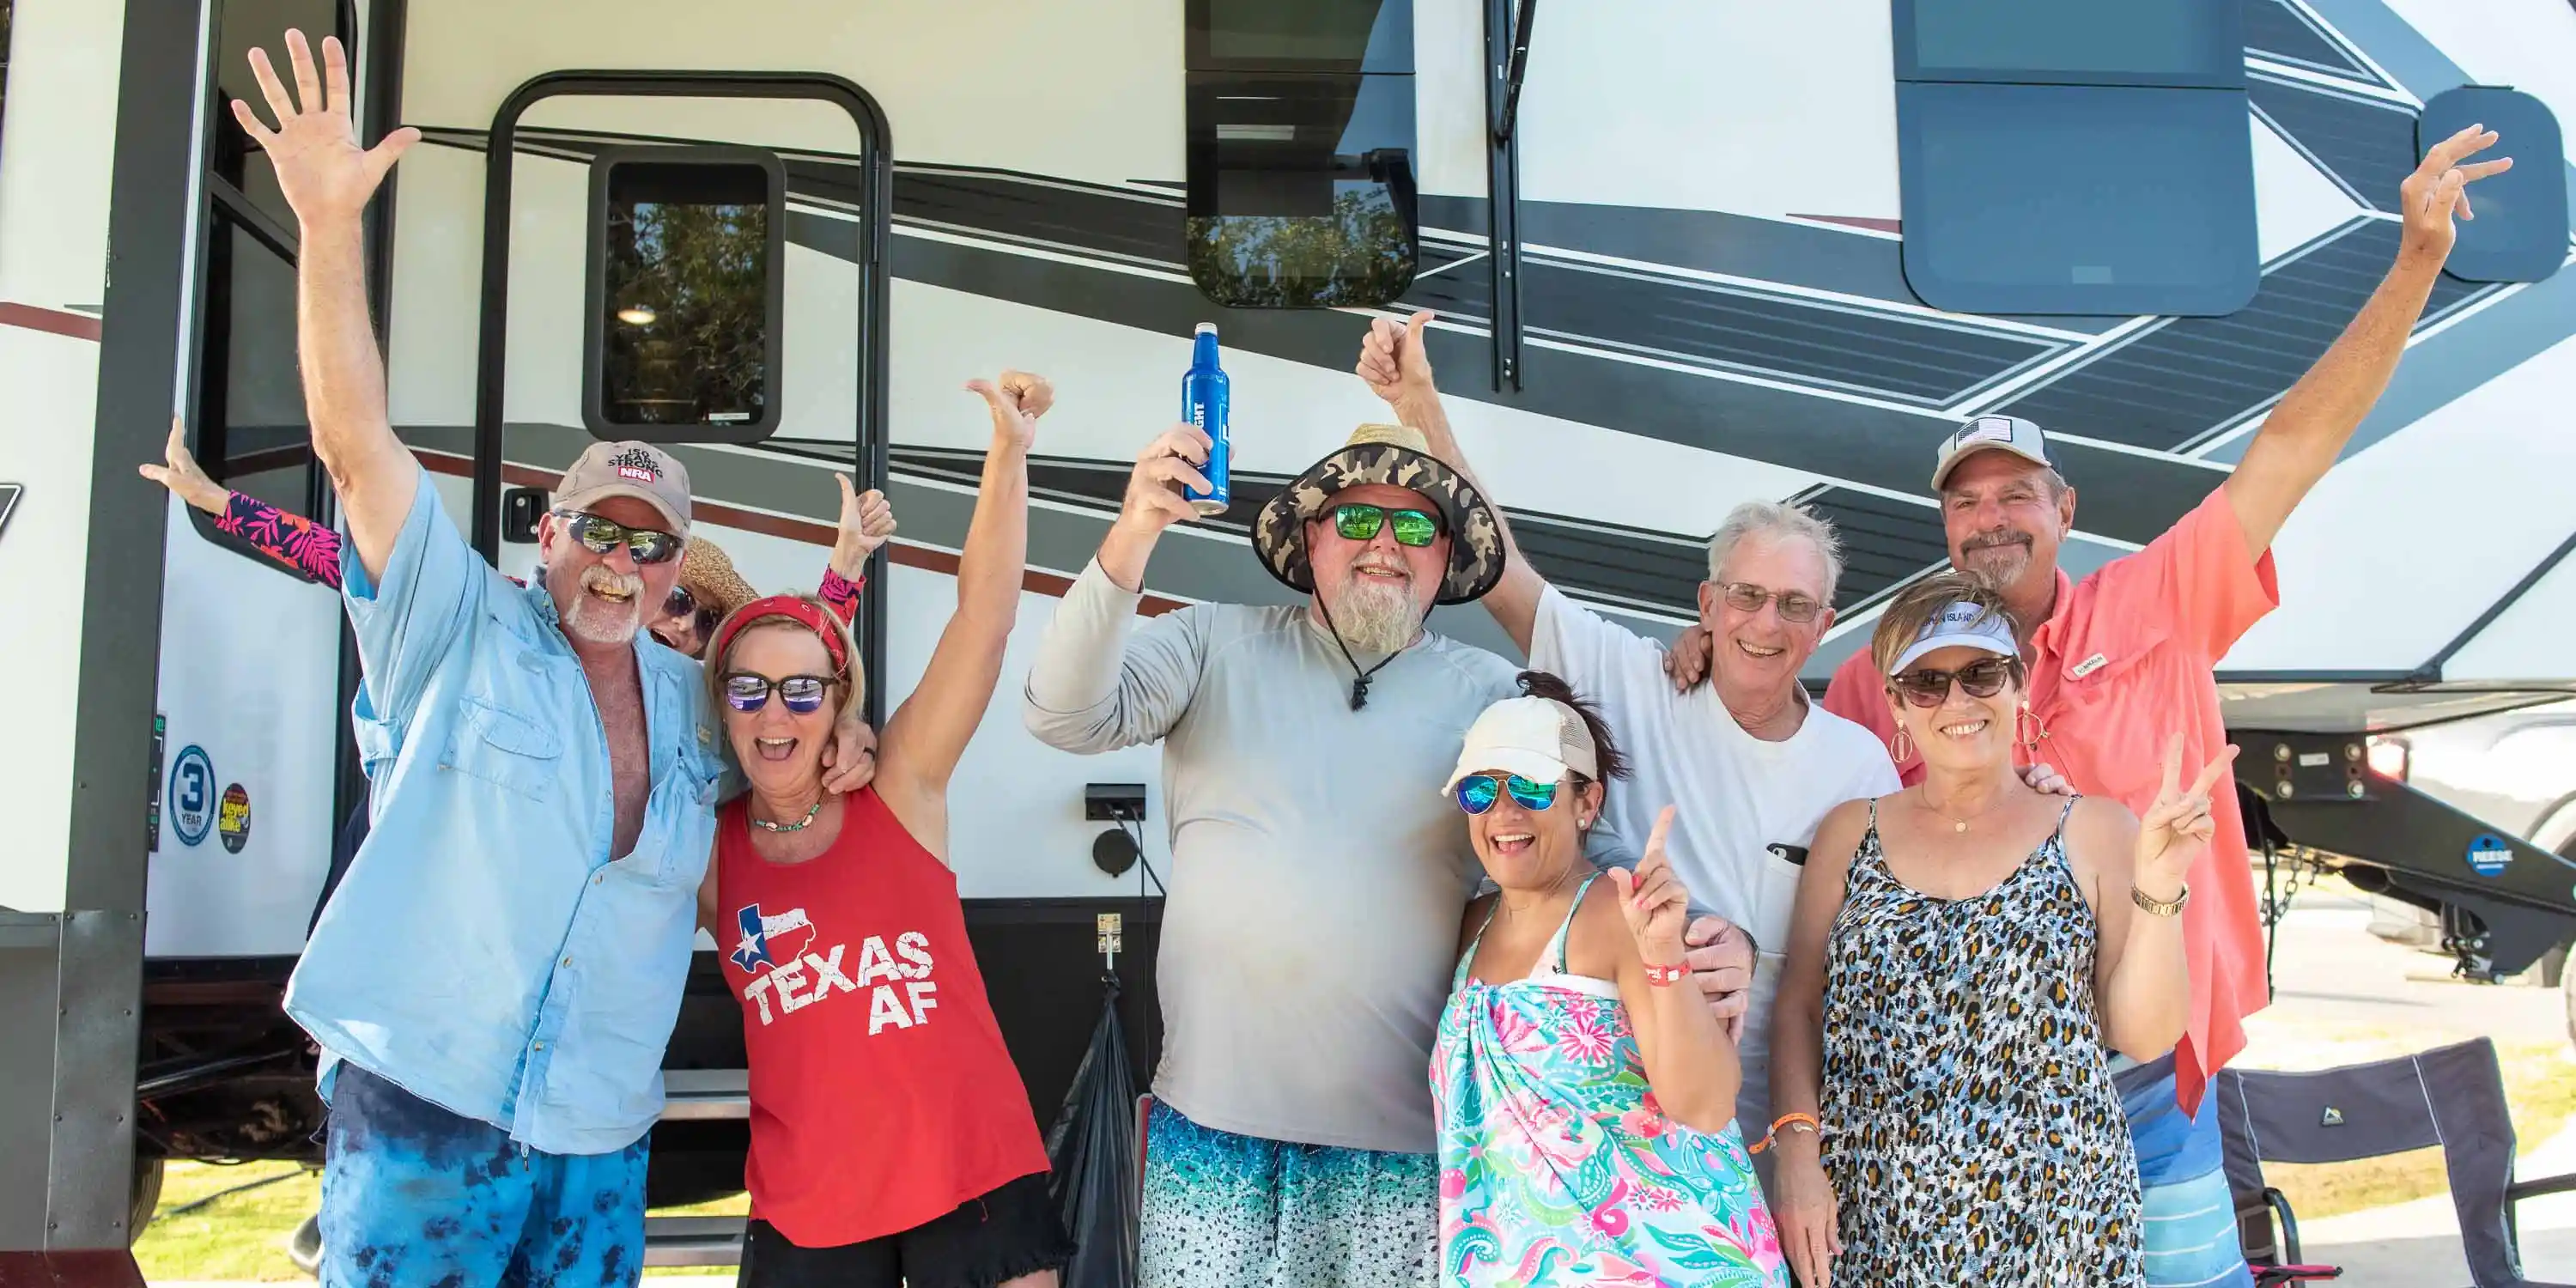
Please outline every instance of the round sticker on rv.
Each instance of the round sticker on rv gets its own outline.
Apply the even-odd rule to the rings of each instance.
[[[217,804],[217,790],[209,758],[201,748],[193,744],[184,748],[174,763],[169,785],[168,811],[174,833],[184,845],[193,847],[203,842],[212,826]]]
[[[249,838],[251,822],[251,808],[249,796],[241,784],[236,783],[227,786],[222,794],[216,826],[221,844],[227,852],[237,854],[241,852]]]
[[[2467,852],[2467,864],[2478,874],[2485,877],[2501,876],[2512,862],[2511,849],[2505,839],[2493,834],[2481,834],[2471,842]]]

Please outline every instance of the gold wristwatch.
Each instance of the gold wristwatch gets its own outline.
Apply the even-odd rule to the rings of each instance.
[[[2155,899],[2133,884],[2132,899],[2138,908],[2151,915],[2162,917],[2178,916],[2190,898],[2189,886],[2185,884],[2179,894],[2169,901]]]

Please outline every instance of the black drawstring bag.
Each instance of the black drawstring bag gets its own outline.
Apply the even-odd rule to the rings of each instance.
[[[1133,1288],[1137,1277],[1139,1226],[1134,1083],[1118,1008],[1120,989],[1115,975],[1105,977],[1105,1005],[1061,1111],[1045,1137],[1052,1170],[1050,1185],[1062,1222],[1078,1249],[1062,1274],[1062,1288]]]

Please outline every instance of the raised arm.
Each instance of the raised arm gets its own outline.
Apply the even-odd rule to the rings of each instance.
[[[1384,318],[1373,321],[1355,371],[1391,406],[1399,422],[1423,431],[1432,454],[1460,471],[1489,502],[1505,549],[1503,578],[1480,601],[1525,655],[1530,651],[1544,581],[1521,554],[1500,501],[1469,466],[1446,415],[1421,336],[1433,313],[1419,310],[1403,324]]]
[[[966,387],[983,396],[993,419],[993,432],[957,574],[958,603],[918,685],[886,723],[875,783],[890,809],[924,847],[945,860],[947,783],[989,706],[1016,617],[1026,561],[1028,493],[1027,455],[1034,438],[1037,413],[1052,401],[1042,377],[1006,370],[998,383],[976,379]]]
[[[1091,564],[1078,575],[1056,608],[1033,659],[1024,696],[1024,720],[1031,733],[1057,749],[1088,754],[1160,740],[1185,712],[1196,691],[1205,644],[1206,609],[1194,607],[1162,615],[1133,631],[1147,562],[1163,531],[1174,522],[1195,520],[1196,512],[1179,491],[1183,485],[1206,485],[1199,468],[1211,442],[1195,425],[1179,424],[1159,437],[1136,458],[1121,510]]]
[[[1842,907],[1850,864],[1865,830],[1870,801],[1851,801],[1837,807],[1821,822],[1799,880],[1782,978],[1774,1005],[1771,1050],[1771,1104],[1775,1119],[1795,1114],[1821,1117],[1823,999],[1831,928]],[[1777,1200],[1774,1205],[1784,1254],[1805,1285],[1829,1285],[1831,1258],[1840,1252],[1836,1200],[1820,1161],[1821,1132],[1793,1125],[1773,1137]],[[1771,1124],[1743,1124],[1747,1139],[1759,1138]]]
[[[165,487],[189,506],[211,516],[217,531],[237,540],[291,574],[337,591],[341,586],[339,534],[310,520],[216,483],[200,468],[185,445],[182,423],[174,416],[163,464],[142,463],[137,469],[144,477]]]
[[[2158,797],[2141,820],[2110,801],[2079,802],[2079,816],[2089,808],[2094,816],[2077,839],[2094,851],[2096,915],[2100,930],[2094,983],[2105,1044],[2137,1061],[2151,1060],[2172,1049],[2186,1031],[2189,1014],[2189,983],[2179,904],[2190,867],[2207,849],[2214,827],[2210,793],[2234,788],[2228,773],[2237,749],[2230,745],[2186,786],[2181,783],[2181,738],[2169,740]],[[2171,906],[2164,916],[2143,909],[2137,897]]]
[[[2294,508],[2333,464],[2386,387],[2455,241],[2454,208],[2462,219],[2474,218],[2465,185],[2511,167],[2510,157],[2462,165],[2462,161],[2497,142],[2498,135],[2475,124],[2432,147],[2401,187],[2402,233],[2396,260],[2381,283],[2344,332],[2269,414],[2224,487],[2254,558],[2267,549]]]
[[[253,48],[248,60],[279,128],[268,129],[248,104],[234,99],[232,112],[253,141],[270,155],[280,189],[298,218],[298,341],[300,367],[315,451],[331,479],[361,563],[371,579],[380,579],[411,508],[420,470],[390,428],[383,363],[368,316],[361,214],[389,169],[421,134],[408,126],[390,133],[372,149],[359,148],[350,114],[351,93],[346,56],[336,38],[325,38],[321,73],[302,33],[291,30],[285,34],[296,87],[291,97],[262,49]]]
[[[1617,983],[1638,1040],[1647,1078],[1659,1104],[1672,1119],[1702,1132],[1719,1133],[1733,1120],[1743,1072],[1737,1048],[1682,966],[1689,895],[1673,871],[1666,850],[1674,810],[1667,805],[1657,819],[1636,869],[1611,868],[1608,873],[1628,932],[1618,952]]]

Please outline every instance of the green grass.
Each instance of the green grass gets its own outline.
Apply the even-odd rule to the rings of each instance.
[[[134,1251],[147,1282],[178,1280],[310,1281],[286,1255],[287,1238],[319,1204],[319,1177],[293,1163],[264,1162],[227,1166],[181,1162],[167,1166],[160,1202],[162,1214],[237,1185],[274,1176],[292,1177],[242,1193],[231,1195],[185,1215],[158,1217],[146,1230]],[[748,1196],[738,1195],[706,1204],[653,1210],[653,1215],[747,1215]],[[723,1274],[720,1268],[648,1268],[647,1276]]]

